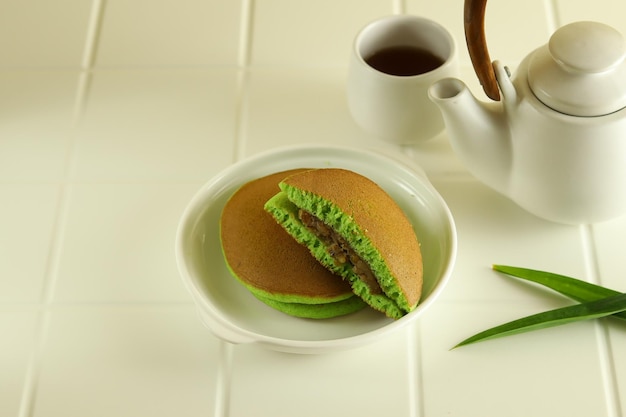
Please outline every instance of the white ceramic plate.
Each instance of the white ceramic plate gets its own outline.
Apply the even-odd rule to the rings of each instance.
[[[198,191],[183,214],[177,231],[176,252],[179,271],[198,308],[202,321],[216,336],[233,343],[256,343],[276,350],[303,353],[317,353],[359,346],[378,339],[390,332],[415,320],[440,294],[449,278],[456,258],[456,232],[452,216],[446,204],[414,162],[397,155],[389,156],[378,150],[368,150],[326,146],[298,146],[273,150],[236,163],[216,176]],[[219,222],[223,206],[229,197],[244,183],[267,174],[300,167],[322,168],[337,167],[355,171],[375,181],[394,198],[413,224],[421,244],[424,266],[424,284],[422,300],[415,311],[398,320],[392,320],[369,308],[353,314],[327,320],[315,320],[292,317],[271,308],[254,298],[228,271],[223,258],[219,236]]]

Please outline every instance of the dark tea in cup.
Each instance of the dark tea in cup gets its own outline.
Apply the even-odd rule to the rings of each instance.
[[[409,45],[401,45],[387,47],[376,51],[365,59],[368,65],[379,71],[390,75],[401,76],[410,76],[422,74],[433,70],[443,65],[444,60],[426,49]]]
[[[455,40],[441,24],[423,17],[408,15],[393,15],[378,19],[368,24],[356,35],[351,53],[346,92],[350,113],[355,121],[365,132],[384,141],[395,144],[413,144],[434,138],[444,130],[444,122],[439,109],[428,97],[428,87],[442,78],[459,77]]]

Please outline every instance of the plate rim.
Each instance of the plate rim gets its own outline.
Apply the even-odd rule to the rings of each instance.
[[[187,204],[177,226],[175,244],[175,255],[180,278],[191,295],[203,322],[218,338],[237,344],[259,344],[277,350],[299,353],[314,353],[358,346],[403,326],[419,317],[439,296],[449,282],[456,261],[458,240],[454,219],[446,202],[432,184],[421,167],[406,155],[384,149],[367,147],[359,148],[337,145],[299,144],[272,148],[237,161],[220,171],[201,186]],[[420,177],[422,183],[437,201],[439,214],[444,222],[448,249],[446,254],[447,260],[440,274],[440,278],[427,299],[420,303],[417,309],[401,318],[383,326],[361,334],[320,340],[305,340],[267,335],[241,327],[227,319],[216,306],[202,298],[202,291],[196,286],[185,261],[184,251],[187,232],[193,229],[197,216],[207,209],[199,203],[205,202],[213,188],[230,183],[234,174],[239,173],[241,169],[267,159],[295,153],[299,153],[304,151],[314,151],[328,154],[330,159],[338,157],[334,152],[385,160],[401,164],[403,171],[408,171],[414,176]],[[243,184],[249,179],[241,178],[239,185]],[[279,171],[275,168],[268,173]]]

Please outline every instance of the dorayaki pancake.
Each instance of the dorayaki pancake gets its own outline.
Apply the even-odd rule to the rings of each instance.
[[[319,304],[289,303],[283,302],[261,297],[256,295],[259,300],[272,307],[287,314],[298,317],[317,319],[323,319],[336,317],[354,312],[363,309],[366,305],[362,299],[354,295],[344,300],[333,302]]]
[[[393,318],[399,318],[416,308],[421,296],[423,275],[421,251],[417,237],[410,222],[402,210],[390,196],[374,182],[363,176],[352,171],[334,168],[309,170],[291,175],[279,184],[281,191],[269,200],[265,207],[294,239],[310,249],[311,254],[330,270],[344,277],[351,283],[354,292],[374,308]]]
[[[221,215],[220,226],[220,234],[223,253],[228,267],[233,275],[251,291],[257,298],[269,305],[286,313],[300,317],[325,318],[346,314],[363,308],[364,304],[352,291],[349,284],[330,272],[316,261],[305,248],[292,239],[273,219],[263,208],[266,201],[279,191],[278,183],[290,174],[305,171],[301,169],[276,173],[249,182],[237,190],[226,203]]]

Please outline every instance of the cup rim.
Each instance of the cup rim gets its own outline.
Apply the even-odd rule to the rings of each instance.
[[[447,28],[440,23],[432,19],[423,16],[404,14],[398,14],[396,15],[388,15],[372,20],[363,26],[358,32],[353,41],[352,52],[360,64],[375,73],[393,79],[405,79],[426,78],[443,70],[455,64],[457,53],[457,45],[455,39]],[[396,75],[383,72],[375,68],[368,64],[360,50],[364,38],[376,27],[385,24],[391,24],[395,22],[418,22],[423,24],[427,24],[437,29],[442,38],[446,40],[449,47],[449,52],[443,63],[435,69],[426,72],[413,75]]]

